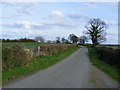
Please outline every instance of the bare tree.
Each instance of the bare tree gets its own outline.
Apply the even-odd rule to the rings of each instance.
[[[100,20],[101,19],[91,19],[87,22],[89,23],[84,27],[88,30],[85,32],[84,33],[88,35],[89,35],[91,40],[92,40],[93,46],[95,46],[101,43],[102,42],[106,41],[106,30],[108,26],[105,22]]]
[[[70,34],[68,38],[69,38],[69,40],[73,43],[77,43],[78,41],[78,37],[74,34]]]
[[[56,43],[60,43],[60,37],[56,37]]]
[[[66,39],[63,37],[62,36],[61,42],[64,43],[66,42]]]
[[[87,43],[88,39],[86,36],[82,36],[80,37],[79,38],[79,43],[84,44],[85,44],[86,41]]]
[[[47,43],[52,43],[52,41],[50,40],[48,40]]]
[[[42,36],[39,36],[35,37],[35,40],[38,42],[42,42],[42,44],[45,40]]]
[[[55,39],[54,41],[53,39],[52,43],[56,43]]]

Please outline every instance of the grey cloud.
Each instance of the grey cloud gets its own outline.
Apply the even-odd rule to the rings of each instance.
[[[106,23],[107,24],[111,26],[117,26],[118,24],[118,22],[116,21],[105,21]]]
[[[68,15],[69,18],[76,21],[78,20],[79,21],[85,22],[89,20],[90,19],[92,19],[90,17],[82,15],[76,14],[70,14],[72,15]],[[116,21],[112,21],[102,20],[106,22],[106,24],[110,25],[111,26],[117,26],[118,24],[118,22]]]
[[[30,3],[19,2],[21,3],[15,2],[1,2],[0,4],[2,4],[3,8],[4,11],[4,7],[9,6],[15,9],[17,9],[15,10],[19,13],[30,15],[36,12],[36,4],[38,3],[32,2],[34,3],[28,2]]]
[[[55,27],[68,28],[76,27],[77,25],[78,24],[73,24],[70,22],[55,22],[53,23],[47,23],[44,25],[51,27]]]
[[[19,14],[20,13],[21,13],[30,15],[34,13],[35,13],[35,7],[34,9],[35,5],[33,4],[27,4],[27,5],[16,7],[15,8]]]
[[[90,19],[88,16],[81,15],[77,14],[71,14],[67,16],[68,18],[77,20],[86,21]]]
[[[1,5],[4,6],[14,6],[13,2],[0,2]]]
[[[12,24],[8,24],[0,25],[6,28],[24,28],[24,25],[23,24],[19,24],[16,23]]]
[[[12,28],[25,29],[47,29],[56,27],[65,28],[74,28],[80,26],[78,24],[67,21],[68,22],[64,21],[61,21],[57,22],[45,23],[39,24],[41,23],[31,23],[33,22],[25,23],[21,22],[23,23],[18,22],[20,23],[6,24],[1,25],[5,28]]]
[[[41,28],[42,30],[42,27],[37,25],[32,25],[26,26],[26,24],[19,23],[15,23],[13,24],[7,24],[1,25],[5,28],[11,28],[24,29],[40,29]]]

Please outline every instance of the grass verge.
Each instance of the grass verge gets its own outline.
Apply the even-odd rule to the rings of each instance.
[[[89,54],[91,61],[93,64],[94,65],[100,69],[101,70],[105,72],[112,78],[115,80],[118,80],[116,81],[120,82],[120,76],[119,78],[120,73],[120,70],[115,67],[113,67],[98,59],[98,56],[94,48],[88,47]]]
[[[32,63],[28,64],[30,65],[20,67],[10,71],[3,71],[2,74],[2,85],[6,85],[6,84],[11,82],[12,81],[20,78],[20,77],[28,75],[34,73],[38,71],[46,68],[53,65],[54,64],[65,58],[70,55],[74,52],[80,48],[81,47],[74,47],[76,48],[72,48],[68,50],[61,52],[58,54],[56,54],[52,56],[39,56],[34,58]]]

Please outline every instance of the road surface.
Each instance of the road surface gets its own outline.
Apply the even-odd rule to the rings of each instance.
[[[16,81],[4,87],[5,88],[106,88],[116,88],[118,87],[118,83],[110,78],[110,77],[103,72],[98,69],[92,65],[89,59],[88,52],[87,48],[83,47],[77,51],[67,58],[48,68],[38,72],[34,74],[24,78]]]

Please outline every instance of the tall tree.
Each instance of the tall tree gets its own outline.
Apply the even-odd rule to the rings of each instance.
[[[35,40],[38,42],[42,42],[42,44],[45,40],[42,36],[39,36],[35,37]]]
[[[69,38],[72,43],[77,43],[78,41],[78,37],[74,34],[70,34],[68,38]]]
[[[62,36],[61,42],[64,43],[66,42],[66,39],[63,37]]]
[[[88,35],[89,35],[91,39],[93,44],[91,45],[94,46],[94,47],[102,42],[106,41],[106,30],[108,26],[105,22],[99,19],[91,19],[87,22],[89,23],[84,27],[88,30],[85,32],[84,33]]]
[[[51,43],[53,41],[49,40],[48,39],[47,43]]]
[[[60,43],[60,37],[56,37],[56,43]]]
[[[86,36],[82,36],[80,37],[79,38],[79,43],[81,44],[85,44],[86,41],[87,43],[88,39]]]

